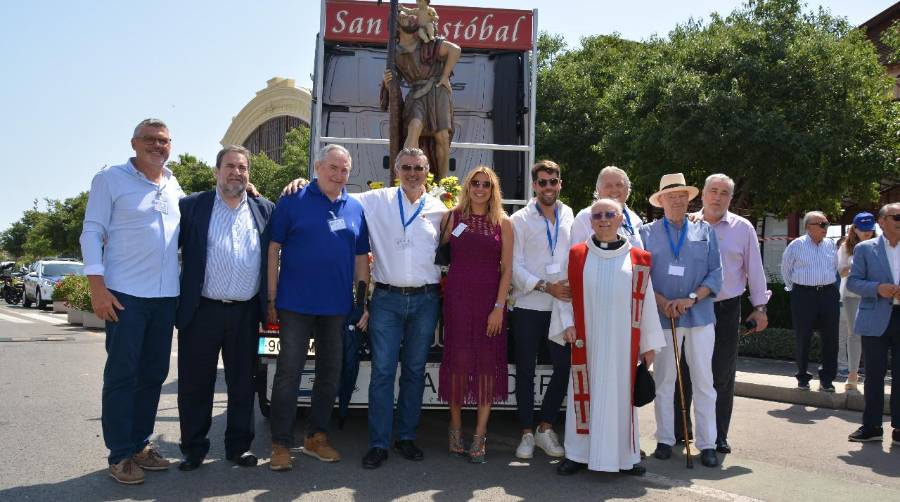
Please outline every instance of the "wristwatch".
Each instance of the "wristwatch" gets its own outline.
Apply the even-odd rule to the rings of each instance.
[[[694,301],[694,305],[695,304],[699,301],[698,295],[695,292],[691,292],[688,296],[688,298]]]
[[[547,283],[543,280],[539,280],[534,289],[540,292],[545,293],[546,293]]]

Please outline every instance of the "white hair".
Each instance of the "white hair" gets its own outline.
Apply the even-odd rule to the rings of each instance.
[[[337,151],[342,153],[352,162],[351,154],[346,148],[340,145],[336,144],[328,144],[323,147],[317,152],[316,161],[317,162],[324,160],[327,156],[327,155],[333,151]]]
[[[154,118],[147,118],[138,123],[134,130],[133,134],[133,138],[138,138],[139,135],[142,128],[146,127],[157,128],[162,128],[168,130],[167,126],[162,120]]]
[[[602,177],[608,174],[615,174],[624,178],[626,192],[625,199],[627,200],[630,195],[631,187],[630,179],[625,171],[618,167],[614,166],[605,166],[599,173],[596,182],[593,197],[596,202],[600,197],[600,193],[599,193]]]
[[[809,218],[812,216],[818,216],[826,220],[827,222],[828,218],[823,212],[819,211],[810,211],[806,213],[805,214],[803,218],[803,225],[804,229],[807,226]]]
[[[723,182],[727,184],[729,188],[729,190],[733,195],[735,184],[733,179],[726,175],[721,173],[716,173],[708,176],[705,181],[703,189],[704,191],[708,188],[711,183],[716,182]]]

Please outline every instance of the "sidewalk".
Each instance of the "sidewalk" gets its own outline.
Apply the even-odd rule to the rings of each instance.
[[[858,385],[860,392],[845,392],[843,381],[837,380],[833,383],[837,392],[829,393],[819,391],[817,378],[810,382],[811,390],[799,390],[795,379],[796,367],[793,362],[765,359],[738,357],[735,391],[736,396],[790,403],[815,407],[864,411],[863,382]],[[890,382],[885,388],[885,398],[884,413],[890,415]],[[816,363],[810,363],[810,373],[816,374]]]

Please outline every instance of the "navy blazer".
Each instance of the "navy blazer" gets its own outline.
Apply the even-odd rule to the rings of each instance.
[[[858,294],[861,298],[855,320],[854,328],[855,334],[862,336],[880,336],[884,334],[890,321],[893,307],[891,299],[881,297],[877,291],[879,284],[890,284],[894,283],[893,277],[885,250],[884,241],[886,237],[882,236],[864,241],[856,245],[854,249],[852,268],[847,280],[847,289],[852,292]]]
[[[215,198],[215,190],[194,193],[180,200],[179,205],[181,213],[179,242],[182,252],[182,269],[180,285],[180,294],[176,317],[176,326],[180,331],[189,325],[199,304],[205,277],[209,225]],[[261,253],[259,293],[256,298],[260,320],[265,319],[267,302],[267,259],[270,236],[269,224],[275,205],[264,197],[255,198],[248,196],[247,201],[257,229],[260,235],[260,247]]]

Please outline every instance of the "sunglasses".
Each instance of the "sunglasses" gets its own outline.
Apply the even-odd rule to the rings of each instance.
[[[480,181],[474,179],[470,181],[470,185],[475,188],[491,188],[492,184],[492,182],[488,180],[489,181]]]
[[[598,221],[600,220],[607,219],[611,220],[618,216],[618,213],[613,211],[607,211],[605,212],[597,212],[591,214],[591,218]]]
[[[558,185],[561,180],[559,178],[555,178],[545,179],[544,178],[536,180],[536,182],[540,187],[546,187],[549,182],[550,186],[554,187]]]
[[[818,227],[822,229],[826,229],[831,225],[827,222],[821,222],[819,223],[809,223],[808,226],[814,226]]]
[[[403,164],[400,167],[401,170],[406,171],[414,170],[417,172],[422,172],[428,169],[428,166]]]
[[[888,214],[890,215],[885,215],[885,219],[891,219],[896,222],[900,222],[900,214]]]

